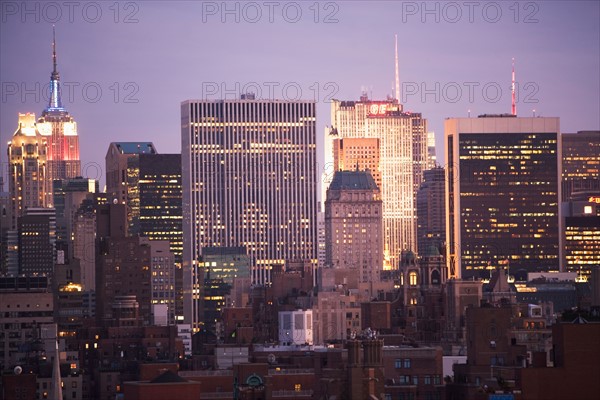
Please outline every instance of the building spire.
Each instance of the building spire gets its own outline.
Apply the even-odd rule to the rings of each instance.
[[[398,56],[398,49],[397,34],[395,34],[395,93],[396,99],[400,105],[400,85],[399,77]]]
[[[57,64],[56,47],[55,28],[54,24],[53,26],[53,45],[52,43],[53,49],[53,76],[57,76],[58,75],[57,68]]]
[[[62,109],[62,103],[60,93],[60,79],[59,74],[57,68],[56,40],[55,33],[55,28],[53,25],[53,36],[52,47],[53,51],[52,55],[53,63],[53,70],[51,74],[50,89],[50,97],[49,102],[48,109]]]
[[[516,109],[515,90],[515,71],[514,56],[512,59],[512,83],[511,87],[512,97],[511,114],[516,116]]]

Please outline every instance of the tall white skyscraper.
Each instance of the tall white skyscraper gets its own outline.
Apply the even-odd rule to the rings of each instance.
[[[333,164],[333,143],[334,139],[353,138],[378,138],[380,149],[379,163],[381,176],[381,196],[383,204],[384,252],[392,267],[396,268],[401,250],[417,251],[416,238],[416,218],[415,195],[422,181],[423,171],[428,168],[427,137],[427,123],[420,113],[404,112],[397,100],[388,98],[384,101],[373,101],[362,95],[360,101],[346,101],[332,100],[331,119],[332,127],[325,133],[325,157],[326,175],[323,179],[323,192],[328,187],[334,172],[326,168]]]
[[[200,327],[198,301],[201,295],[202,279],[199,263],[203,247],[231,247],[244,246],[253,262],[252,281],[260,285],[270,283],[272,269],[289,261],[308,261],[317,264],[317,207],[315,102],[301,102],[256,100],[248,94],[239,100],[204,101],[186,100],[181,104],[182,130],[183,235],[184,305],[185,320],[196,330]]]

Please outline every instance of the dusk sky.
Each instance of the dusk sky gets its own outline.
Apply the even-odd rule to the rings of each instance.
[[[25,10],[22,2],[3,2],[0,30],[0,78],[2,85],[0,128],[3,143],[2,164],[6,164],[6,144],[17,127],[18,113],[34,112],[38,117],[47,104],[46,92],[51,70],[52,24],[56,25],[58,64],[63,90],[63,103],[78,123],[83,175],[99,179],[104,186],[104,158],[110,141],[152,141],[160,153],[181,152],[180,102],[187,99],[233,99],[244,86],[265,98],[317,100],[318,144],[322,143],[324,126],[331,124],[328,99],[357,100],[365,88],[373,99],[383,99],[394,92],[394,34],[398,34],[400,78],[405,109],[422,113],[436,137],[438,158],[443,165],[443,119],[477,114],[510,112],[511,59],[515,57],[517,81],[520,89],[516,112],[520,115],[560,116],[562,132],[600,129],[600,1],[484,2],[377,2],[355,1],[317,2],[173,2],[151,1],[125,2],[73,2],[73,10],[62,2],[28,2]],[[423,98],[422,88],[430,91]]]

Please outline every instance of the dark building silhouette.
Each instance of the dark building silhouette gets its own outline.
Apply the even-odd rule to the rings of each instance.
[[[600,365],[598,361],[600,357],[600,322],[588,323],[581,317],[571,323],[557,323],[552,326],[553,360],[553,367],[547,367],[545,363],[546,357],[542,354],[543,363],[534,363],[533,367],[520,370],[520,381],[523,400],[543,399],[548,400],[570,399],[587,400],[594,400],[600,392]]]
[[[562,201],[568,201],[574,192],[587,191],[593,191],[600,192],[600,131],[580,131],[576,133],[562,134],[562,159],[563,163],[562,176]]]
[[[54,267],[56,247],[56,219],[55,210],[51,208],[30,208],[26,210],[24,215],[18,218],[18,236],[19,274],[30,275],[41,275],[45,274],[51,277],[54,271]]]
[[[109,146],[105,159],[106,165],[106,190],[108,202],[111,203],[115,202],[127,205],[127,218],[130,234],[138,234],[140,231],[140,171],[139,167],[141,154],[158,154],[152,142],[112,142]]]
[[[432,245],[440,251],[446,240],[446,216],[445,193],[445,170],[439,166],[429,170],[425,170],[423,180],[416,195],[417,221],[417,238],[418,252],[419,256],[426,254]]]

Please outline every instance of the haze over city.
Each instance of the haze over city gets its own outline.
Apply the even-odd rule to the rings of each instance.
[[[4,144],[15,130],[19,111],[40,114],[47,103],[47,88],[51,66],[52,25],[56,26],[58,62],[63,88],[65,106],[78,121],[84,175],[105,181],[97,166],[104,167],[104,156],[110,141],[152,141],[160,153],[180,152],[180,102],[186,99],[236,98],[243,88],[267,98],[317,100],[317,124],[318,161],[323,162],[322,136],[324,127],[330,124],[330,99],[358,99],[363,90],[374,100],[394,94],[394,34],[398,34],[401,101],[407,110],[421,112],[436,135],[438,162],[443,163],[443,120],[448,117],[510,112],[511,61],[515,57],[517,88],[517,114],[522,115],[560,116],[562,133],[600,127],[600,50],[599,3],[592,1],[434,3],[410,2],[300,2],[296,3],[176,2],[147,1],[115,3],[5,2],[2,7],[0,74],[2,85],[0,130]]]
[[[439,1],[181,1],[97,2],[5,1],[0,4],[0,133],[5,146],[0,157],[0,399],[195,400],[209,398],[245,400],[565,400],[595,400],[600,390],[600,132],[600,3],[596,1]]]

